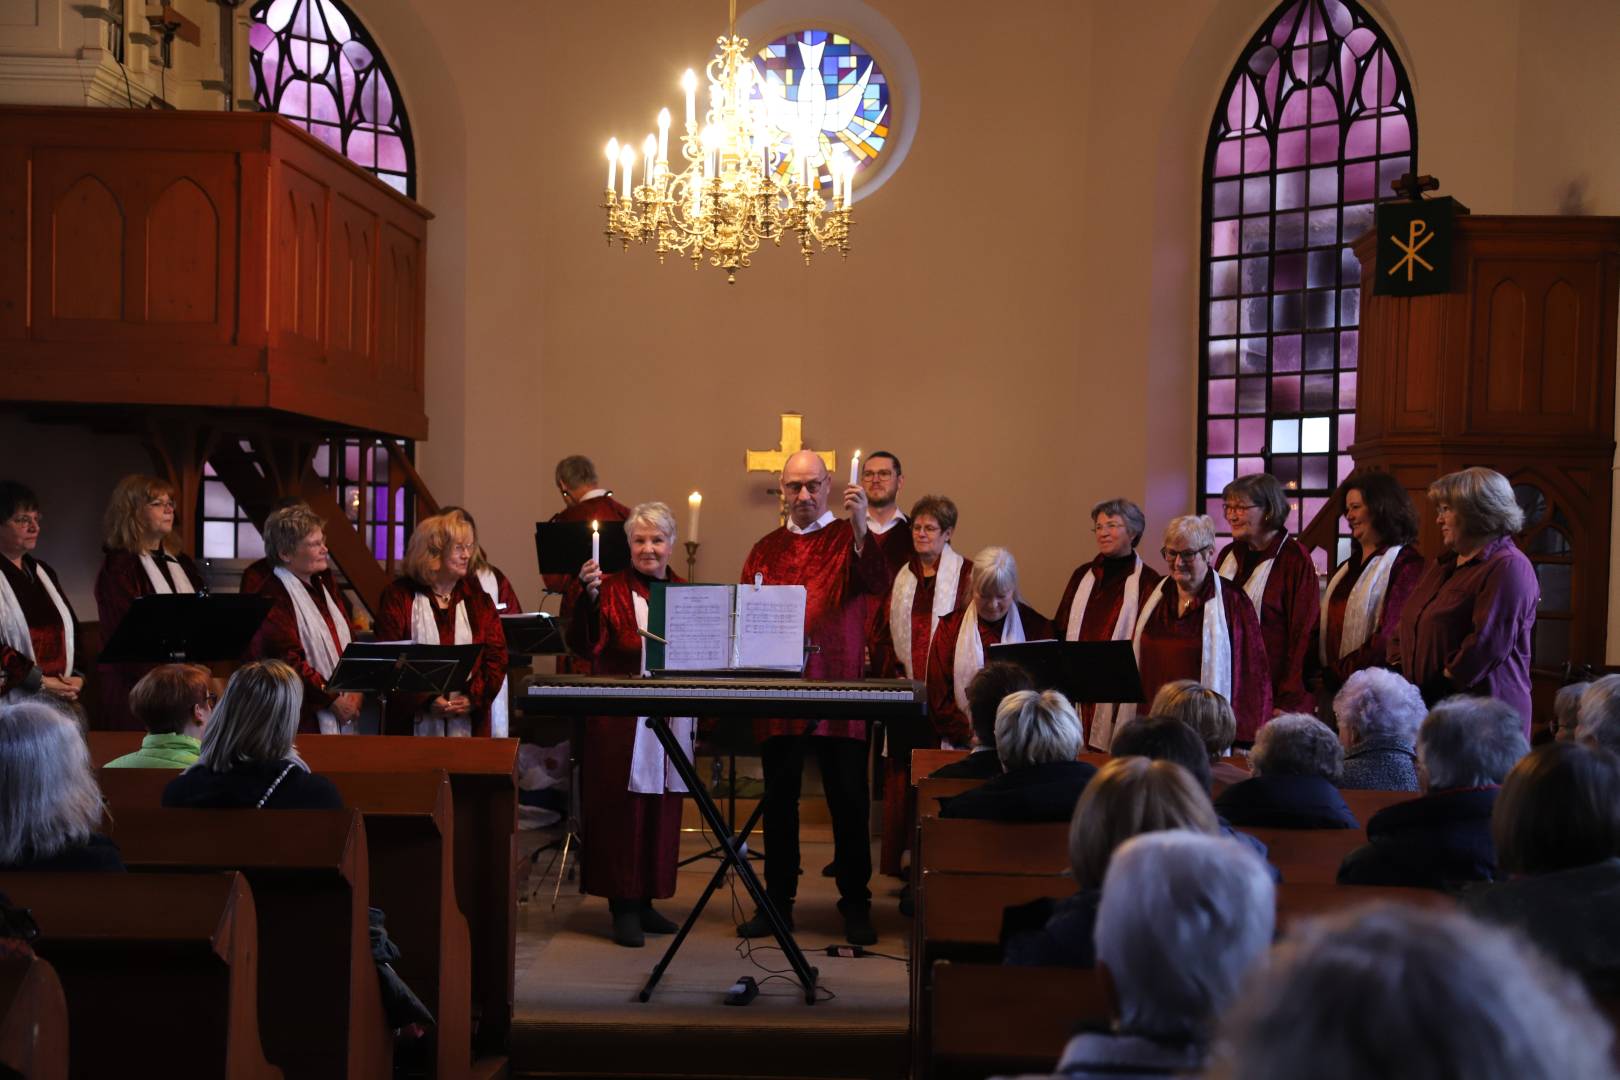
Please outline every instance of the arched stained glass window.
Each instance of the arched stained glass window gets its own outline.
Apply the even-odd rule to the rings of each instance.
[[[760,78],[756,91],[773,126],[800,146],[810,146],[809,161],[824,183],[831,183],[830,160],[841,148],[863,173],[884,150],[890,138],[889,118],[890,86],[879,64],[863,46],[846,36],[819,29],[805,29],[782,36],[758,51],[754,67]]]
[[[261,110],[275,112],[295,122],[334,149],[407,196],[415,196],[414,150],[410,127],[395,80],[378,48],[354,14],[336,0],[257,0],[250,35],[250,72],[255,101]]]
[[[1412,169],[1416,147],[1416,118],[1408,79],[1388,39],[1354,0],[1286,0],[1255,36],[1229,78],[1211,129],[1205,165],[1202,367],[1199,481],[1208,512],[1224,530],[1220,491],[1234,476],[1269,470],[1297,495],[1288,527],[1297,532],[1316,515],[1351,468],[1357,383],[1360,265],[1348,244],[1372,227],[1374,202],[1392,197],[1391,182]],[[1348,537],[1341,535],[1338,558],[1348,556]]]

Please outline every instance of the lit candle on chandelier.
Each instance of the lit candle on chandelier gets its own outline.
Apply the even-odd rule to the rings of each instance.
[[[669,111],[665,108],[660,110],[657,120],[658,124],[658,147],[657,158],[660,163],[668,163],[668,138],[671,119]]]
[[[684,74],[681,80],[681,84],[685,92],[685,124],[689,131],[695,128],[695,94],[697,86],[697,78],[693,70],[688,69]]]
[[[696,544],[699,538],[699,523],[702,498],[700,492],[694,491],[689,496],[689,542]]]
[[[635,149],[626,143],[621,149],[620,160],[622,175],[622,196],[624,200],[630,200],[632,195],[632,171],[635,159]]]
[[[644,183],[651,188],[655,182],[654,168],[657,151],[657,141],[654,135],[649,133],[643,144],[644,168]]]
[[[600,541],[599,522],[594,519],[591,522],[592,536],[592,561],[600,568]]]
[[[617,138],[612,138],[606,146],[606,155],[609,162],[609,168],[607,184],[607,190],[611,192],[616,188],[616,172],[619,155],[619,146]]]
[[[859,482],[860,474],[860,463],[861,451],[858,449],[854,452],[851,463],[849,484],[854,485]]]

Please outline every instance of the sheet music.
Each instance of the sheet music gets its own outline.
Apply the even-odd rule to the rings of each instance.
[[[737,666],[745,668],[772,668],[795,671],[801,670],[804,662],[804,627],[808,592],[803,585],[768,586],[759,588],[744,585],[737,588]]]
[[[664,667],[668,670],[715,670],[730,667],[732,626],[732,586],[688,586],[669,588],[664,592],[666,645]]]

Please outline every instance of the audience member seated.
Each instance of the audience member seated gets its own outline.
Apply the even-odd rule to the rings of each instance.
[[[1001,760],[996,750],[995,725],[997,711],[1002,701],[1010,694],[1033,689],[1033,681],[1026,670],[1017,664],[1005,661],[995,661],[987,664],[972,678],[967,691],[973,734],[972,749],[965,759],[942,766],[931,774],[930,778],[975,779],[988,779],[1003,773]]]
[[[1217,1019],[1235,997],[1248,972],[1264,961],[1274,930],[1274,889],[1259,858],[1229,839],[1181,831],[1150,833],[1128,841],[1113,856],[1105,881],[1095,931],[1098,973],[1114,1005],[1115,1019],[1107,1030],[1080,1032],[1065,1045],[1055,1076],[1085,1080],[1181,1077],[1201,1071]]]
[[[1612,1033],[1574,978],[1545,959],[1516,936],[1454,912],[1384,904],[1308,921],[1277,948],[1268,967],[1246,983],[1222,1024],[1206,1080],[1385,1080],[1392,1077],[1466,1077],[1472,1080],[1613,1080],[1616,1074],[1610,1059]]]
[[[261,660],[244,665],[231,678],[204,731],[197,763],[168,783],[161,801],[165,807],[208,808],[338,809],[345,805],[335,786],[323,776],[311,774],[293,746],[302,704],[302,681],[289,665],[275,660]]]
[[[1210,765],[1211,782],[1228,785],[1249,779],[1251,774],[1246,770],[1223,759],[1230,753],[1236,730],[1236,720],[1230,704],[1225,697],[1193,680],[1183,679],[1166,683],[1154,697],[1149,710],[1150,716],[1175,718],[1197,733],[1203,742]]]
[[[1550,724],[1550,730],[1557,741],[1575,741],[1578,725],[1580,701],[1585,691],[1592,685],[1587,680],[1562,686],[1554,696],[1553,713]]]
[[[1612,995],[1620,990],[1620,932],[1613,915],[1620,906],[1620,761],[1608,752],[1571,743],[1557,742],[1542,746],[1520,761],[1508,775],[1491,816],[1500,882],[1466,894],[1466,906],[1480,917],[1516,928],[1568,968],[1584,975],[1595,992]]]
[[[203,733],[217,699],[213,692],[209,670],[203,666],[188,664],[167,664],[150,671],[132,687],[129,698],[130,710],[148,731],[139,750],[107,762],[105,768],[155,768],[184,769],[196,763]]]
[[[1097,770],[1093,765],[1075,759],[1084,745],[1083,727],[1071,703],[1060,692],[1028,690],[1008,695],[998,708],[995,725],[996,744],[1005,772],[977,788],[941,802],[941,817],[1033,822],[1070,820],[1083,789]]]
[[[22,483],[0,481],[0,690],[12,701],[39,692],[75,711],[85,679],[76,670],[78,622],[55,570],[35,556],[43,525],[43,517],[36,494]]]
[[[1370,668],[1353,673],[1335,696],[1332,703],[1344,756],[1340,788],[1398,791],[1419,791],[1416,763],[1416,736],[1426,712],[1419,689],[1397,674],[1386,669]]]
[[[1261,728],[1250,758],[1254,777],[1229,787],[1215,801],[1216,808],[1225,819],[1238,826],[1305,829],[1358,828],[1359,824],[1336,787],[1343,765],[1343,749],[1332,731],[1313,716],[1297,713],[1280,715]]]
[[[1420,727],[1418,741],[1419,776],[1424,795],[1380,810],[1368,822],[1369,843],[1348,854],[1336,877],[1341,884],[1408,886],[1450,890],[1467,882],[1492,880],[1497,872],[1489,819],[1503,779],[1527,750],[1518,709],[1497,700],[1458,695],[1435,706]]]
[[[1620,755],[1620,673],[1605,676],[1589,684],[1580,697],[1576,739],[1586,745],[1600,747]]]
[[[1116,849],[1130,838],[1145,833],[1179,829],[1214,835],[1217,831],[1216,818],[1206,791],[1186,769],[1171,762],[1134,757],[1117,757],[1104,765],[1086,788],[1074,812],[1069,832],[1069,852],[1076,894],[1061,900],[1046,899],[1008,909],[1003,920],[1004,961],[1015,965],[1092,967],[1095,962],[1093,931],[1105,873]]]
[[[42,699],[0,706],[0,872],[121,871],[125,869],[116,844],[96,831],[102,821],[102,799],[90,766],[89,753],[77,720]]]

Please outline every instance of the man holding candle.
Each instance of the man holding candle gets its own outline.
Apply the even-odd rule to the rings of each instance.
[[[867,606],[863,597],[881,595],[889,585],[881,550],[868,539],[867,494],[853,478],[842,493],[848,520],[836,518],[827,508],[832,479],[818,454],[802,450],[789,457],[781,473],[781,492],[789,522],[757,541],[745,562],[741,577],[743,584],[802,585],[807,589],[806,639],[818,649],[806,658],[806,678],[851,681],[862,676]],[[771,720],[758,724],[765,781],[764,820],[766,890],[791,927],[800,866],[798,805],[804,756],[812,752],[817,759],[833,824],[836,877],[847,940],[858,945],[877,941],[870,917],[871,860],[868,827],[865,722],[856,720],[789,721]],[[757,914],[738,928],[740,937],[769,935],[769,923]]]

